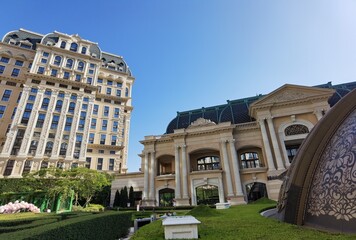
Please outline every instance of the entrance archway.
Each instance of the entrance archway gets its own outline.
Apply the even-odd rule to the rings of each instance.
[[[166,188],[159,190],[159,206],[173,206],[173,200],[175,196],[175,192],[174,189]]]
[[[197,204],[205,204],[212,205],[219,202],[219,194],[218,187],[214,185],[211,185],[208,184],[204,185],[196,187],[196,192]]]
[[[264,197],[268,198],[266,186],[266,184],[259,182],[255,182],[246,185],[246,190],[248,198],[248,202],[252,202]]]

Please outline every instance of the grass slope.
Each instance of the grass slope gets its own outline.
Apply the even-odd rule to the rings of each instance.
[[[199,233],[200,239],[214,240],[221,239],[228,240],[251,239],[275,240],[282,239],[280,240],[307,239],[313,239],[317,240],[322,239],[355,239],[355,235],[332,234],[306,228],[281,222],[276,220],[263,217],[258,213],[262,210],[274,206],[275,204],[268,203],[266,204],[256,203],[247,205],[234,206],[228,209],[220,210],[218,211],[218,215],[210,216],[205,216],[195,217],[202,222],[199,226]],[[161,221],[156,221],[141,228],[138,232],[134,234],[131,240],[144,240],[148,239],[153,240],[159,240],[164,239],[164,229]]]

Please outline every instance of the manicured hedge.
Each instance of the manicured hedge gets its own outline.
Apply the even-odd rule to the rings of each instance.
[[[14,232],[0,234],[0,239],[13,240],[25,239],[28,240],[45,240],[49,239],[53,240],[74,239],[78,240],[103,239],[107,240],[120,238],[126,236],[129,228],[131,227],[131,213],[114,212],[110,211],[111,212],[83,214],[85,215],[78,214],[77,218],[73,214],[66,217],[62,217],[58,222],[42,225],[41,226]],[[22,226],[20,225],[16,227]]]

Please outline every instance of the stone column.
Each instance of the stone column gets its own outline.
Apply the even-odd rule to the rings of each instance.
[[[18,156],[26,157],[30,146],[30,140],[32,137],[34,131],[35,121],[36,119],[37,121],[38,113],[39,109],[43,99],[45,90],[44,88],[39,88],[36,97],[36,99],[33,106],[32,112],[30,116],[22,143],[19,152]]]
[[[183,198],[189,198],[188,194],[188,190],[187,177],[188,179],[187,172],[187,167],[186,150],[186,145],[184,145],[181,147],[182,151],[182,170],[183,190]]]
[[[224,167],[225,176],[226,176],[227,191],[227,195],[228,197],[232,197],[234,196],[233,191],[232,183],[231,178],[230,168],[229,163],[227,151],[226,140],[221,140],[222,151]]]
[[[21,123],[21,116],[23,116],[23,115],[28,97],[31,89],[29,86],[25,85],[24,86],[20,100],[13,120],[9,131],[6,136],[6,140],[4,146],[0,155],[0,157],[9,157],[16,138],[17,133],[17,129],[18,130],[16,126]],[[4,169],[6,167],[6,163],[5,165]]]
[[[88,109],[86,113],[86,116],[83,134],[82,144],[81,146],[79,158],[79,161],[85,161],[86,154],[88,142],[88,138],[90,130],[90,127],[93,109],[94,103],[94,97],[92,96],[89,98]]]
[[[150,185],[149,198],[152,200],[154,200],[155,196],[155,175],[156,171],[155,153],[153,150],[150,155],[151,155],[150,168],[150,174],[151,172],[150,179]]]
[[[275,154],[277,166],[277,170],[281,170],[285,169],[282,158],[281,153],[278,142],[275,131],[273,123],[272,118],[267,118],[267,121],[271,138],[274,152]]]
[[[77,129],[79,121],[80,113],[82,105],[82,100],[83,96],[78,96],[77,99],[76,104],[75,111],[73,115],[73,120],[70,134],[67,151],[65,160],[72,160],[75,146],[76,137]]]
[[[56,102],[58,94],[58,91],[53,91],[51,95],[49,104],[48,109],[46,114],[44,123],[42,129],[40,137],[38,146],[36,152],[36,158],[42,158],[44,155],[45,147],[47,142],[49,130],[50,130],[51,123],[53,118],[53,114],[55,107]]]
[[[143,196],[143,200],[147,200],[148,198],[148,192],[149,184],[148,186],[149,181],[149,177],[148,160],[148,152],[145,152],[144,165],[144,187]]]
[[[65,93],[65,98],[64,98],[62,107],[60,115],[61,115],[60,119],[59,120],[58,126],[55,137],[52,154],[52,158],[56,159],[59,155],[61,144],[63,133],[65,126],[66,119],[66,115],[70,99],[70,93]]]
[[[175,146],[175,180],[176,184],[175,193],[175,197],[176,199],[180,199],[181,198],[181,194],[180,177],[180,167],[179,150],[179,146]]]
[[[235,140],[233,139],[231,140],[229,140],[229,145],[232,158],[232,162],[234,175],[235,185],[235,190],[236,196],[243,196],[243,194],[241,180],[239,166],[239,164],[236,151],[235,144],[234,145]]]
[[[259,122],[261,130],[264,147],[266,155],[266,157],[268,165],[268,170],[272,171],[276,169],[274,165],[273,158],[270,145],[269,143],[269,139],[268,138],[266,129],[265,124],[263,119],[260,119]]]

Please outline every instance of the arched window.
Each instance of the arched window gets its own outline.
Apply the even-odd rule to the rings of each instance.
[[[37,151],[38,141],[36,140],[35,140],[31,141],[31,142],[29,150],[29,154],[34,155],[35,155],[36,149]]]
[[[219,157],[213,156],[205,156],[207,157],[199,158],[197,161],[197,165],[198,171],[207,170],[216,170],[220,169],[220,161]]]
[[[58,155],[65,156],[66,155],[67,147],[68,146],[67,143],[65,143],[65,142],[61,144],[60,150],[60,154]]]
[[[70,51],[77,52],[78,46],[78,44],[76,43],[72,43],[71,42]]]
[[[55,107],[55,111],[60,112],[62,108],[63,102],[62,100],[58,100]]]
[[[41,106],[41,109],[46,110],[48,109],[48,107],[50,100],[49,98],[44,98]]]
[[[53,146],[53,142],[49,141],[50,142],[47,142],[45,149],[45,153],[46,155],[50,155],[52,152]]]
[[[84,62],[80,61],[78,64],[77,70],[82,71],[83,71],[85,65]]]
[[[75,107],[75,103],[74,102],[70,102],[68,112],[70,113],[74,113]]]
[[[86,47],[82,47],[81,52],[82,54],[86,54],[87,48]]]
[[[309,133],[309,129],[304,125],[300,124],[293,124],[295,125],[288,126],[285,130],[285,132],[284,130],[286,136],[296,135],[301,134],[305,134]]]
[[[55,65],[59,66],[61,63],[62,58],[59,56],[55,56],[54,61],[54,65]]]
[[[66,66],[66,67],[71,69],[73,65],[73,60],[71,59],[67,59]]]
[[[241,165],[242,169],[249,168],[256,168],[261,167],[260,164],[261,166],[260,162],[259,157],[257,152],[246,152],[240,155]]]
[[[65,49],[66,45],[66,41],[62,41],[60,47],[60,48]]]

